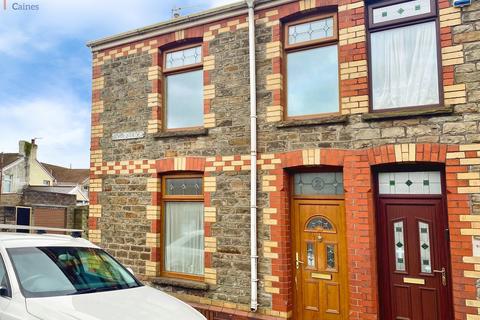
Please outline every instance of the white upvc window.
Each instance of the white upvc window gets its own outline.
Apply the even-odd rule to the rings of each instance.
[[[3,177],[2,189],[2,193],[12,193],[13,191],[13,175],[4,174]]]

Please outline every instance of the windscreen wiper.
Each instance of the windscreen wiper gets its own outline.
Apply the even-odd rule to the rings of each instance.
[[[111,291],[115,290],[124,289],[120,286],[109,286],[107,287],[91,288],[79,289],[75,292],[70,294],[71,295],[81,294],[92,293],[100,292]]]

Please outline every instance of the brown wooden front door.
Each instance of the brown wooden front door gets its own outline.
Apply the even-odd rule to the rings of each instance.
[[[347,319],[347,276],[344,201],[335,199],[328,200],[306,199],[297,199],[293,201],[294,250],[293,259],[295,274],[295,300],[296,320],[330,320]]]
[[[443,199],[439,197],[405,196],[379,196],[378,226],[379,234],[378,238],[380,282],[380,300],[383,307],[383,314],[382,319],[441,320],[452,319],[451,300],[449,294],[450,283],[449,274],[447,231],[447,223],[443,207]]]

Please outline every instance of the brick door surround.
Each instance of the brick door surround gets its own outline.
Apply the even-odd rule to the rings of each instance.
[[[293,306],[292,280],[291,245],[288,235],[290,231],[289,204],[289,170],[307,166],[334,166],[343,168],[344,179],[347,231],[349,278],[349,299],[350,319],[378,319],[379,310],[378,301],[377,268],[375,225],[375,213],[372,170],[375,166],[389,164],[416,163],[445,165],[447,198],[447,209],[450,228],[451,245],[450,252],[451,257],[454,307],[457,314],[475,313],[475,309],[467,306],[469,300],[475,300],[475,287],[474,280],[467,282],[463,276],[465,272],[474,271],[474,265],[464,263],[466,250],[471,256],[471,248],[466,248],[471,242],[470,236],[465,236],[471,223],[462,221],[469,220],[464,216],[470,214],[469,197],[468,165],[462,165],[465,161],[459,158],[467,155],[462,150],[469,146],[437,144],[401,144],[383,146],[360,150],[315,149],[276,154],[261,165],[276,163],[269,167],[268,174],[271,178],[269,192],[270,208],[263,208],[264,219],[276,221],[270,225],[271,242],[277,242],[277,247],[269,249],[276,254],[272,261],[272,278],[280,280],[272,283],[272,287],[278,289],[272,295],[273,309],[290,316]]]

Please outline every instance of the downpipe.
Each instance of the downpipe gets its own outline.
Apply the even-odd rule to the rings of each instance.
[[[256,79],[255,34],[254,11],[255,0],[245,0],[248,7],[249,41],[249,64],[250,86],[250,128],[251,136],[250,138],[251,148],[250,195],[250,220],[251,270],[251,303],[250,307],[253,312],[257,311],[258,305],[258,274],[257,267],[258,263],[257,244],[257,121],[256,98]]]

